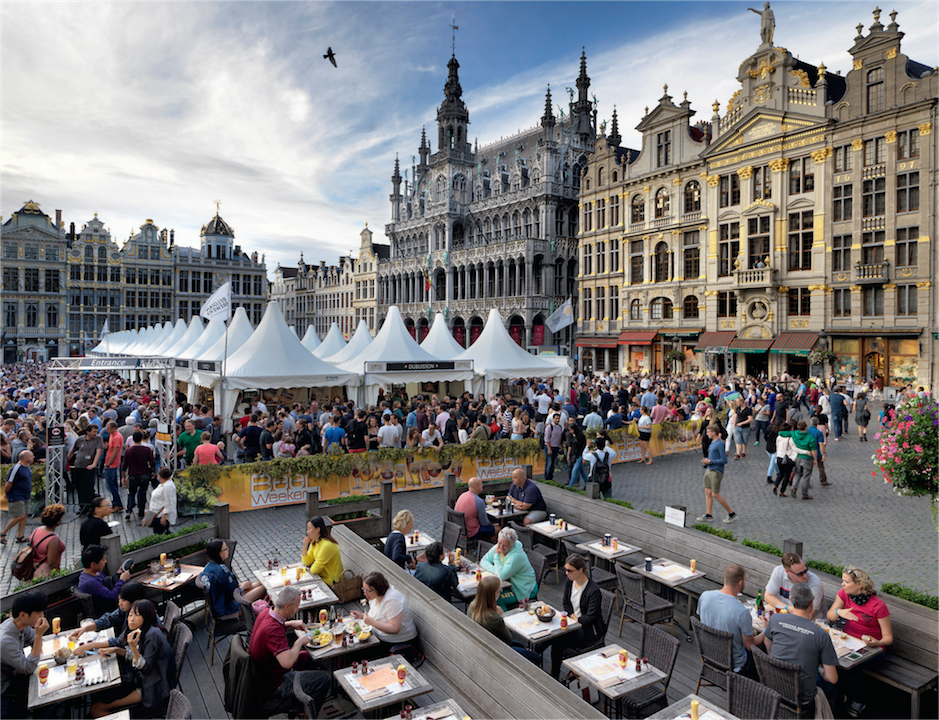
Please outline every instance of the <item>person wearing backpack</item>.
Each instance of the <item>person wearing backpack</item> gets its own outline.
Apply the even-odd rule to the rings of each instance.
[[[590,465],[588,476],[592,482],[598,483],[601,495],[606,498],[612,497],[612,480],[611,467],[618,454],[615,450],[606,446],[606,439],[602,437],[596,437],[594,448],[588,448],[583,454],[583,460]]]
[[[27,449],[19,453],[18,461],[11,468],[6,480],[4,490],[8,503],[8,521],[0,534],[0,544],[7,545],[7,532],[15,526],[19,527],[16,540],[20,544],[28,541],[24,535],[27,518],[28,504],[32,489],[32,475],[30,467],[34,459],[33,453]]]

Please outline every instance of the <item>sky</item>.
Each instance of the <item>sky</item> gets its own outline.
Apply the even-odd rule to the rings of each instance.
[[[454,23],[461,84],[470,116],[470,137],[483,145],[539,123],[549,83],[557,106],[577,76],[583,47],[601,121],[617,109],[624,146],[639,147],[638,125],[645,106],[655,106],[665,83],[677,101],[686,90],[697,120],[709,120],[715,98],[724,106],[738,86],[737,67],[759,47],[760,18],[747,10],[760,2],[83,2],[5,2],[0,9],[0,216],[8,217],[31,198],[51,217],[56,209],[79,229],[97,213],[120,245],[150,217],[160,227],[174,228],[177,245],[199,246],[199,229],[214,216],[216,199],[244,251],[265,253],[269,274],[278,265],[295,266],[302,250],[306,263],[335,263],[339,255],[357,251],[366,223],[381,243],[390,214],[391,177],[396,152],[408,168],[425,125],[436,152],[435,110],[443,98]],[[848,74],[857,23],[871,24],[874,2],[774,2],[775,43],[808,62]],[[939,2],[885,4],[882,23],[893,8],[904,37],[900,51],[923,64],[937,66]],[[332,47],[338,68],[322,57]]]

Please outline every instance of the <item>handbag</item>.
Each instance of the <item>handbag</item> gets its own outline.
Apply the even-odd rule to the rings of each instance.
[[[334,583],[331,588],[332,592],[336,595],[340,603],[345,603],[363,598],[362,587],[363,580],[361,575],[356,575],[350,570],[345,570],[339,580]]]
[[[141,527],[151,527],[158,513],[153,511],[146,511],[145,515],[141,521]]]

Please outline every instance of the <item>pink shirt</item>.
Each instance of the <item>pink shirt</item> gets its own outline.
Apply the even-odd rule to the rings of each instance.
[[[472,492],[467,490],[458,498],[454,506],[454,511],[463,513],[467,536],[472,538],[479,530],[480,526],[476,504],[476,495]]]
[[[654,424],[660,424],[670,414],[667,408],[662,405],[655,405],[650,411],[650,415]]]
[[[889,617],[889,610],[884,602],[877,595],[873,595],[864,605],[860,606],[854,603],[843,589],[838,592],[837,596],[843,600],[845,608],[855,614],[859,619],[855,621],[846,621],[845,631],[848,635],[858,638],[866,634],[877,640],[882,640],[882,633],[878,618]]]
[[[194,451],[194,464],[200,465],[219,464],[218,454],[219,450],[217,446],[210,443],[203,443],[196,447]]]
[[[105,457],[114,456],[114,458],[111,462],[107,462],[105,466],[109,469],[121,468],[121,452],[123,448],[124,442],[123,436],[116,431],[109,436],[108,444]]]

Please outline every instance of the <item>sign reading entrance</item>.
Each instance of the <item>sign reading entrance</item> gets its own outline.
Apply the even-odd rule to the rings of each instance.
[[[140,364],[140,358],[94,358],[86,357],[81,359],[78,368],[83,369],[122,370],[137,368]]]

